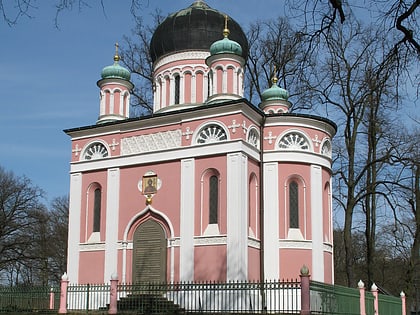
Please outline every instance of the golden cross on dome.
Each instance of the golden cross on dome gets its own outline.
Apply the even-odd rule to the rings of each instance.
[[[273,85],[277,84],[278,80],[277,75],[276,77],[277,68],[276,64],[274,64],[273,75],[272,80],[271,78],[272,84]]]
[[[119,57],[118,51],[119,45],[117,41],[115,44],[115,50],[114,61],[119,61],[120,59],[120,55]]]
[[[231,33],[230,32],[228,28],[228,17],[229,16],[225,15],[225,26],[223,32],[224,37],[229,37],[227,36]]]

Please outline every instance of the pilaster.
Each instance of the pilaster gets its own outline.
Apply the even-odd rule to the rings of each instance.
[[[118,272],[117,268],[118,258],[118,232],[119,210],[120,176],[120,168],[108,169],[107,176],[106,216],[105,247],[105,257],[104,280],[105,281],[110,278],[111,275]]]

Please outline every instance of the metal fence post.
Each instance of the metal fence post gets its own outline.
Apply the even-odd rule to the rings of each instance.
[[[90,296],[90,285],[88,282],[86,289],[87,290],[86,293],[87,294],[86,299],[86,312],[90,311],[89,310]]]
[[[371,287],[371,291],[374,297],[374,307],[375,315],[379,315],[379,311],[378,298],[378,291],[377,287],[375,283],[373,283]]]
[[[300,271],[301,287],[301,308],[300,315],[310,315],[310,276],[308,267],[304,265],[301,269]]]
[[[402,291],[400,294],[400,295],[402,302],[402,315],[406,315],[406,297],[404,292]]]
[[[67,273],[65,272],[62,277],[61,279],[61,283],[60,302],[60,307],[58,311],[59,314],[66,314],[67,312],[67,289],[69,281],[68,278]]]
[[[365,288],[364,284],[362,280],[361,279],[358,283],[359,292],[360,296],[360,315],[366,315],[365,295]]]
[[[54,295],[54,291],[52,286],[50,289],[50,293],[49,308],[50,310],[54,309],[54,299],[55,301]]]
[[[117,274],[113,274],[111,275],[110,286],[110,302],[108,314],[117,314],[117,290],[118,280],[118,276]]]

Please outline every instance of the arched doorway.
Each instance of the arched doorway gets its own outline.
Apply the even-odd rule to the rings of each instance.
[[[158,283],[166,282],[167,250],[167,246],[166,233],[160,224],[153,220],[148,220],[138,226],[133,235],[133,272],[132,279],[133,283]]]

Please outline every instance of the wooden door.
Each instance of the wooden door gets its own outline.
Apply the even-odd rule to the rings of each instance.
[[[139,225],[139,226],[134,233],[133,240],[133,283],[161,283],[166,282],[167,250],[167,242],[164,229],[162,227],[159,223],[153,220],[149,220]]]

